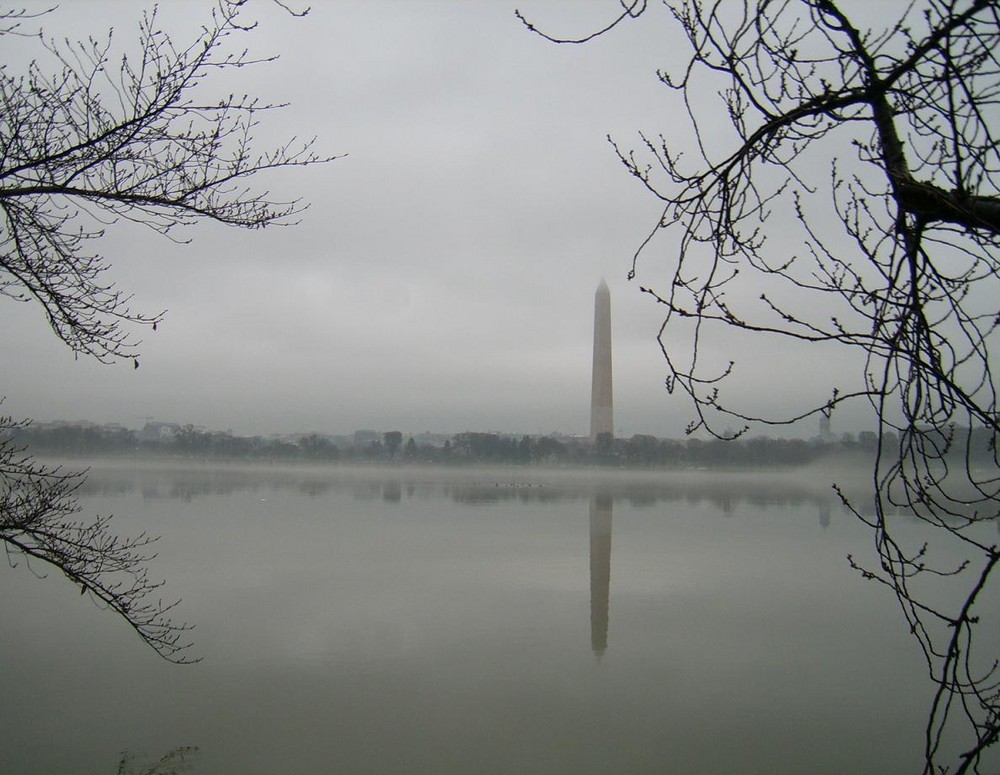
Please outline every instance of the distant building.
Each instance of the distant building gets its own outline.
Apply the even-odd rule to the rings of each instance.
[[[146,423],[138,435],[139,441],[148,441],[153,442],[170,440],[174,438],[181,427],[178,423],[171,423],[165,422],[151,421]]]
[[[611,331],[610,292],[603,278],[596,291],[595,297],[591,421],[591,439],[596,441],[601,434],[613,434],[612,348]]]
[[[411,438],[413,438],[416,444],[420,446],[430,446],[438,448],[443,447],[446,442],[452,437],[448,434],[436,433],[432,433],[428,431],[419,433],[411,434]]]
[[[380,441],[380,436],[377,431],[370,429],[362,429],[354,431],[354,446],[359,449],[366,449],[374,443]]]

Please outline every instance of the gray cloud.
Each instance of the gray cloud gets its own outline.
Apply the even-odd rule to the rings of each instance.
[[[620,167],[605,139],[609,132],[627,141],[638,128],[675,133],[678,142],[688,141],[670,94],[656,83],[654,70],[670,55],[669,22],[661,12],[587,47],[557,47],[527,33],[514,18],[511,0],[467,2],[317,2],[307,20],[288,19],[268,4],[259,5],[260,27],[247,39],[255,54],[279,53],[281,60],[216,88],[236,88],[291,104],[261,128],[260,140],[317,135],[323,150],[349,155],[323,168],[286,173],[260,184],[312,203],[298,227],[243,234],[208,224],[190,230],[191,244],[177,245],[131,225],[113,227],[101,248],[114,264],[113,275],[144,310],[170,310],[162,329],[146,335],[140,370],[77,361],[48,332],[38,311],[8,302],[0,305],[6,410],[18,416],[82,418],[140,424],[146,416],[251,432],[311,430],[346,432],[358,428],[457,431],[469,428],[525,432],[586,432],[589,419],[589,380],[593,290],[603,276],[612,288],[617,419],[620,432],[680,435],[690,411],[680,398],[667,398],[655,335],[661,316],[655,305],[625,280],[633,251],[658,216],[658,204]],[[59,10],[45,26],[79,35],[115,28],[116,40],[129,40],[136,16],[132,5],[87,0]],[[557,3],[535,0],[522,6],[539,21],[583,31],[618,11],[616,2]],[[193,28],[204,5],[184,2],[163,8],[163,24],[182,40]],[[656,283],[653,265],[643,281]]]

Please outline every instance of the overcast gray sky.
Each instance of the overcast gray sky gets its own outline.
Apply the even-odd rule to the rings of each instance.
[[[661,312],[627,277],[632,253],[658,216],[660,207],[620,166],[605,138],[609,133],[628,145],[639,128],[690,142],[677,99],[655,77],[685,46],[667,13],[653,4],[647,17],[585,46],[556,46],[528,33],[513,16],[515,7],[561,35],[585,33],[616,15],[615,0],[365,0],[317,1],[307,19],[292,19],[267,2],[256,7],[260,28],[242,39],[256,55],[280,54],[279,62],[243,74],[240,88],[291,105],[269,119],[260,139],[316,134],[322,151],[347,156],[324,167],[289,171],[257,185],[312,203],[297,228],[246,232],[205,224],[188,232],[192,244],[178,245],[134,226],[114,226],[100,248],[114,265],[113,277],[145,311],[169,310],[159,331],[144,333],[140,369],[79,360],[49,332],[37,306],[0,303],[2,385],[7,413],[44,420],[83,418],[139,426],[148,418],[254,433],[401,429],[406,432],[481,430],[581,433],[588,432],[593,293],[602,276],[611,286],[617,432],[680,436],[692,413],[682,397],[667,395],[656,337]],[[133,36],[142,2],[73,0],[44,23],[51,34],[102,35],[113,25],[118,41]],[[163,3],[164,22],[180,42],[192,37],[209,4]],[[793,385],[769,372],[745,383],[769,400],[784,401]]]

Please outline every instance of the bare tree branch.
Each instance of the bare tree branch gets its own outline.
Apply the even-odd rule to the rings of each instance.
[[[130,297],[103,280],[110,264],[88,246],[103,236],[107,225],[119,220],[134,221],[167,236],[202,219],[245,228],[293,224],[305,206],[299,199],[276,200],[251,188],[251,179],[276,170],[322,164],[334,158],[316,153],[314,139],[294,140],[263,152],[255,150],[254,132],[262,116],[283,106],[233,94],[212,100],[206,92],[205,78],[219,70],[238,70],[271,61],[231,49],[232,37],[250,28],[240,21],[247,1],[223,0],[212,10],[212,20],[190,44],[182,48],[160,30],[155,9],[144,16],[139,29],[139,53],[113,60],[112,39],[56,42],[38,33],[37,39],[46,57],[32,62],[23,76],[0,72],[0,293],[22,300],[31,299],[43,306],[54,332],[76,352],[107,361],[136,356],[136,344],[127,333],[126,324],[153,326],[163,313],[147,315],[132,310]]]
[[[17,35],[37,43],[38,55],[20,75],[0,65],[0,295],[40,304],[54,333],[76,352],[106,362],[137,357],[137,345],[129,331],[136,326],[156,327],[163,315],[133,310],[132,298],[106,277],[112,264],[95,250],[107,227],[119,221],[136,222],[175,240],[178,229],[206,220],[249,229],[293,224],[305,206],[298,198],[277,199],[253,185],[259,177],[273,171],[327,163],[334,158],[317,153],[314,140],[293,138],[271,149],[259,150],[254,134],[263,116],[282,107],[244,95],[211,96],[210,76],[272,62],[233,47],[234,39],[257,25],[244,19],[248,0],[217,0],[206,23],[188,44],[179,44],[160,29],[155,9],[142,17],[136,52],[117,55],[111,38],[57,41],[28,29],[29,23],[41,24],[51,11],[35,14],[17,10],[0,10],[0,36]],[[83,476],[38,464],[9,437],[18,424],[0,417],[0,537],[11,565],[57,569],[100,605],[120,615],[162,658],[189,663],[188,625],[171,619],[175,603],[159,599],[161,582],[149,579],[147,567],[155,538],[144,534],[125,539],[113,533],[109,517],[81,520],[75,495]],[[275,0],[277,6],[294,15],[305,14]]]
[[[641,288],[667,310],[659,338],[668,371],[667,390],[679,389],[691,399],[696,416],[689,426],[725,439],[739,435],[755,422],[784,424],[860,401],[869,403],[879,430],[871,505],[844,503],[873,530],[878,567],[873,570],[851,557],[851,564],[892,590],[924,654],[936,691],[928,717],[925,773],[938,773],[949,759],[957,772],[980,772],[984,754],[1000,736],[1000,672],[997,655],[976,648],[978,632],[998,626],[994,601],[1000,551],[986,529],[1000,517],[996,343],[1000,317],[1000,8],[996,0],[917,0],[896,6],[899,16],[878,30],[864,29],[834,0],[679,0],[667,4],[690,49],[686,66],[659,78],[682,99],[694,134],[697,153],[685,156],[675,139],[641,134],[638,151],[611,141],[621,164],[664,205],[661,219],[636,253],[630,278],[653,251],[659,234],[674,235],[675,257],[653,261],[646,273],[666,271],[661,291],[650,281]],[[732,331],[856,352],[860,366],[849,390],[833,386],[826,401],[784,416],[764,416],[724,401],[723,391],[737,364],[709,367],[701,356],[716,339]],[[895,527],[900,514],[915,516],[933,528],[934,541],[922,547],[906,546]],[[937,563],[935,548],[944,542],[959,547],[968,561],[955,569]],[[596,35],[648,10],[642,5]],[[726,122],[733,140],[719,139],[718,127]],[[705,105],[713,91],[720,100],[714,112]],[[733,418],[744,422],[743,430],[727,431]],[[945,579],[956,598],[941,595]]]

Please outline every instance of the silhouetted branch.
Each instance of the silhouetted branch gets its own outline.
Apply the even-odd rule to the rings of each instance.
[[[684,154],[675,125],[668,136],[639,135],[638,151],[610,141],[622,165],[663,204],[662,216],[635,254],[630,280],[662,232],[676,237],[662,286],[647,282],[641,289],[667,310],[660,337],[670,392],[678,388],[691,399],[697,417],[688,428],[731,439],[758,422],[785,424],[860,401],[869,403],[878,427],[871,505],[844,502],[873,530],[879,565],[869,569],[851,557],[851,565],[892,589],[924,654],[937,690],[928,718],[925,772],[939,772],[940,762],[955,756],[957,772],[978,771],[984,752],[1000,735],[997,657],[972,648],[985,621],[996,628],[996,609],[986,601],[996,588],[997,545],[982,538],[987,524],[1000,518],[999,417],[993,355],[1000,318],[1000,9],[995,0],[922,0],[900,7],[900,16],[878,30],[861,29],[834,0],[771,2],[680,0],[667,4],[690,48],[686,66],[659,77],[684,102],[696,152]],[[703,355],[726,331],[857,352],[860,369],[821,403],[776,417],[744,409],[724,392],[737,364],[713,365]],[[930,546],[906,547],[893,522],[897,513],[912,514],[934,529]],[[937,562],[934,547],[952,543],[968,560],[955,568]],[[948,601],[932,586],[966,580],[958,600]],[[643,4],[595,34],[604,34],[626,19],[647,11]],[[712,92],[720,98],[713,113],[705,97]]]
[[[156,539],[144,533],[131,537],[118,536],[111,530],[110,517],[96,517],[90,520],[80,519],[76,493],[84,478],[84,472],[68,472],[38,463],[10,439],[11,431],[24,426],[8,417],[0,417],[0,539],[3,543],[11,566],[25,565],[39,576],[46,567],[58,570],[98,604],[119,614],[145,642],[167,660],[180,663],[196,661],[185,654],[190,645],[185,639],[189,624],[175,622],[170,615],[177,602],[165,602],[157,596],[163,582],[149,579],[147,565],[156,555],[150,550]]]
[[[0,38],[9,34],[37,44],[37,57],[18,75],[8,66],[0,67],[0,296],[40,304],[54,333],[75,351],[105,362],[135,357],[137,345],[128,329],[137,325],[155,328],[163,313],[146,314],[133,309],[131,297],[106,278],[110,263],[92,246],[115,221],[131,221],[180,242],[177,230],[205,220],[246,228],[293,224],[306,205],[296,198],[280,199],[251,185],[268,172],[331,162],[314,149],[314,139],[293,139],[261,151],[254,136],[262,117],[281,107],[246,95],[211,96],[206,87],[210,76],[272,62],[274,57],[256,58],[230,44],[257,24],[243,19],[249,0],[218,0],[210,10],[210,18],[186,44],[178,43],[159,28],[156,9],[143,15],[135,49],[116,55],[110,31],[104,40],[57,41],[29,28],[52,11],[0,10]],[[75,495],[83,476],[38,464],[9,438],[17,424],[0,417],[0,536],[12,565],[56,568],[99,604],[119,614],[158,654],[173,662],[188,662],[187,626],[170,618],[176,604],[158,599],[162,582],[150,580],[147,569],[155,539],[144,534],[125,539],[112,533],[109,516],[81,521]],[[306,13],[277,0],[275,4],[294,16]]]
[[[237,70],[272,61],[229,50],[232,37],[253,27],[239,21],[247,0],[222,0],[212,10],[212,20],[190,44],[181,48],[159,28],[155,9],[144,15],[139,30],[139,52],[114,61],[111,39],[60,42],[36,35],[45,58],[33,61],[22,76],[0,70],[0,200],[0,294],[40,302],[55,333],[77,352],[107,360],[135,357],[135,346],[122,324],[155,325],[163,313],[147,315],[132,310],[131,297],[103,280],[110,264],[87,246],[104,235],[105,226],[118,220],[137,222],[167,236],[202,219],[250,229],[294,223],[306,205],[296,198],[280,200],[250,187],[251,179],[276,170],[326,163],[334,158],[316,153],[314,139],[292,140],[263,152],[255,150],[254,132],[264,114],[283,107],[243,95],[211,99],[204,93],[206,77],[220,70]]]

